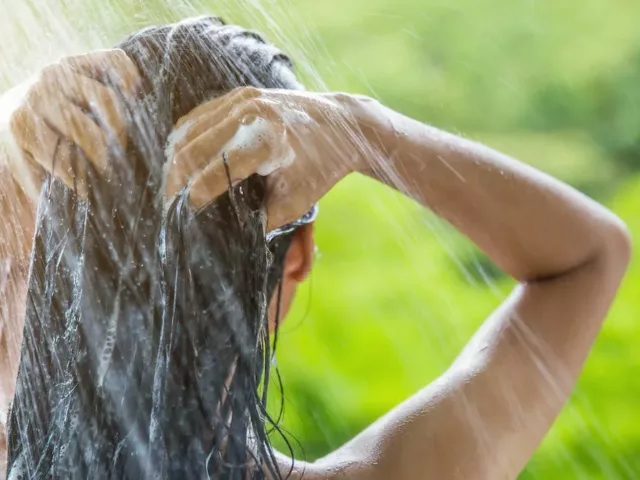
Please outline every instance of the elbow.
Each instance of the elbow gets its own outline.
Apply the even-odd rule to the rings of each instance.
[[[614,295],[619,288],[631,261],[632,255],[632,238],[629,230],[625,223],[615,215],[611,214],[610,218],[601,224],[599,232],[600,239],[599,246],[588,260],[575,270],[586,272],[600,285],[600,294],[610,290]]]
[[[595,288],[593,295],[600,298],[609,298],[612,303],[618,293],[632,258],[632,238],[628,228],[622,220],[612,215],[610,220],[600,228],[601,244],[589,261],[575,274],[584,278],[589,278]]]
[[[612,268],[619,271],[623,275],[626,271],[631,261],[633,248],[633,243],[631,234],[627,226],[624,221],[612,214],[601,231],[602,237],[602,247],[598,255]]]
[[[630,232],[624,221],[612,213],[608,212],[607,216],[598,223],[597,228],[598,241],[594,242],[589,254],[580,261],[559,273],[533,276],[529,276],[524,283],[537,283],[551,281],[569,276],[574,276],[576,272],[588,271],[607,284],[614,283],[618,285],[626,272],[632,257],[633,244]]]

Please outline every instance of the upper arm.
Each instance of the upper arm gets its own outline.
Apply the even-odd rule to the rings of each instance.
[[[606,252],[567,274],[555,278],[519,286],[505,302],[487,320],[452,367],[439,379],[382,418],[339,450],[317,462],[328,471],[340,464],[345,465],[345,479],[494,479],[516,478],[549,429],[568,398],[615,294],[628,262],[628,240],[623,231],[613,233]]]

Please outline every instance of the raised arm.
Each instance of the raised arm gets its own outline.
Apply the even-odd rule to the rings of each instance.
[[[449,370],[435,382],[374,424],[346,446],[322,462],[332,463],[351,458],[366,459],[374,478],[419,479],[507,479],[516,478],[553,423],[568,398],[615,295],[630,258],[630,239],[622,222],[610,211],[563,183],[491,149],[414,121],[375,103],[358,101],[356,113],[362,108],[365,114],[364,132],[381,139],[383,148],[393,153],[391,162],[379,168],[364,167],[362,171],[394,187],[387,172],[394,171],[419,201],[442,216],[477,244],[496,264],[521,283],[503,304],[490,316]],[[370,121],[374,118],[386,119],[380,124]]]
[[[5,423],[10,402],[13,398],[23,330],[29,266],[38,200],[45,171],[72,187],[82,187],[81,180],[70,175],[68,150],[73,143],[80,146],[92,162],[101,167],[107,153],[107,134],[122,141],[123,123],[115,95],[95,78],[119,85],[124,93],[133,94],[138,86],[137,70],[122,50],[105,50],[67,58],[46,68],[37,77],[0,96],[0,475],[4,474],[6,450]],[[99,120],[101,129],[86,112],[90,112]]]
[[[490,316],[453,365],[438,380],[382,418],[339,450],[308,466],[306,479],[318,478],[424,480],[443,479],[515,479],[550,428],[568,398],[629,263],[630,243],[626,228],[615,215],[567,185],[491,149],[414,121],[369,99],[341,94],[320,94],[244,89],[200,107],[180,122],[188,130],[178,144],[168,180],[169,196],[190,181],[191,200],[197,207],[205,204],[226,188],[226,169],[236,179],[275,165],[277,170],[270,174],[269,223],[272,228],[299,215],[350,171],[359,171],[406,192],[456,226],[520,284],[506,301]]]
[[[12,396],[22,332],[28,269],[38,197],[46,169],[51,172],[55,160],[56,166],[54,176],[72,186],[80,180],[71,178],[67,148],[74,142],[84,148],[91,160],[98,166],[107,154],[105,130],[111,129],[116,137],[123,130],[122,121],[118,116],[116,99],[112,92],[91,77],[109,77],[123,86],[125,92],[134,90],[136,81],[135,68],[123,52],[118,50],[106,50],[67,58],[42,70],[39,75],[7,92],[0,99],[0,356],[0,411],[4,413]],[[91,121],[82,108],[93,111],[108,126],[103,131]]]
[[[24,317],[29,259],[35,214],[34,204],[13,178],[7,167],[0,164],[0,475],[4,475],[6,458],[6,423],[9,405],[14,393],[16,375],[18,367]]]

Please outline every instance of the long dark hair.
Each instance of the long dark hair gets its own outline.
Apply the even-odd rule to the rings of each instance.
[[[199,212],[189,207],[186,190],[166,209],[162,191],[165,142],[175,122],[199,104],[239,86],[298,89],[290,59],[256,33],[225,24],[217,17],[204,17],[139,31],[119,45],[137,65],[145,81],[144,96],[127,104],[129,145],[126,151],[111,150],[112,173],[108,179],[89,169],[86,174],[91,187],[87,198],[81,198],[57,180],[48,178],[41,192],[31,264],[25,325],[17,384],[9,418],[8,447],[8,478],[121,479],[170,478],[208,478],[237,479],[282,478],[267,437],[270,421],[266,409],[266,392],[269,381],[270,349],[267,315],[267,301],[277,293],[284,257],[292,238],[291,232],[266,242],[264,228],[264,178],[252,176]],[[73,150],[73,161],[88,163],[79,149]]]

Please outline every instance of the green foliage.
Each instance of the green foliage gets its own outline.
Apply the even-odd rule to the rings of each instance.
[[[305,449],[295,449],[309,458],[318,457],[343,443],[360,429],[441,374],[471,334],[511,288],[511,281],[502,278],[486,286],[472,268],[460,271],[460,258],[476,255],[469,244],[409,202],[361,177],[348,178],[323,201],[316,237],[321,253],[310,281],[305,285],[280,337],[277,358],[284,382],[286,399],[285,425]],[[573,478],[606,479],[635,479],[640,471],[640,433],[637,403],[640,393],[640,381],[637,376],[640,360],[634,340],[640,337],[640,326],[637,321],[637,286],[640,281],[640,263],[634,262],[618,299],[596,345],[572,399],[529,466],[522,479]],[[627,221],[633,233],[640,234],[640,176],[622,187],[610,205]]]
[[[637,24],[640,3],[628,0],[261,0],[124,1],[47,0],[47,10],[38,14],[40,32],[20,23],[26,7],[5,15],[0,25],[9,27],[0,55],[5,65],[16,65],[17,72],[3,72],[0,82],[7,83],[43,63],[41,45],[49,44],[47,56],[112,44],[128,33],[151,23],[169,21],[198,13],[213,13],[261,31],[298,60],[298,72],[310,88],[342,90],[368,94],[413,117],[481,140],[563,179],[607,203],[628,222],[633,233],[640,237],[640,178],[634,174],[640,166],[640,36]],[[474,247],[421,208],[365,178],[355,177],[346,180],[323,200],[316,231],[320,254],[310,279],[300,290],[297,301],[280,335],[277,358],[285,389],[284,426],[300,444],[293,443],[297,454],[313,459],[333,449],[443,372],[472,333],[513,286]],[[526,479],[632,479],[640,477],[640,357],[635,342],[640,340],[637,292],[640,281],[640,263],[634,261],[621,293],[586,366],[574,396],[521,478]],[[53,42],[64,25],[65,41]],[[25,0],[25,4],[43,5],[43,1]],[[277,415],[277,397],[271,402]],[[279,438],[276,446],[287,450]]]

